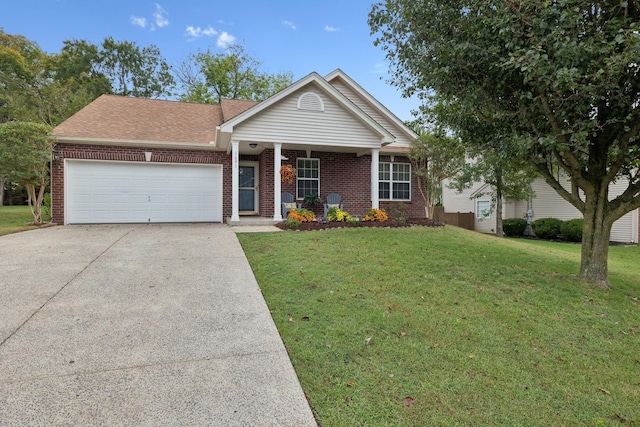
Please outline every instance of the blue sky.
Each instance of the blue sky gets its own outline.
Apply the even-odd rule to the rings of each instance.
[[[45,52],[53,53],[61,50],[63,39],[83,39],[98,45],[108,35],[119,41],[135,41],[140,47],[154,43],[172,66],[191,53],[209,49],[215,52],[223,52],[226,45],[233,42],[243,44],[251,55],[262,62],[262,70],[271,73],[291,71],[296,81],[314,70],[323,76],[339,67],[404,121],[411,119],[411,110],[419,107],[418,99],[402,99],[399,91],[385,82],[388,70],[382,50],[374,46],[366,18],[373,2],[360,0],[331,0],[319,1],[297,0],[238,0],[232,1],[202,0],[163,0],[158,2],[131,0],[0,0],[0,25],[6,33],[22,35],[38,43]]]

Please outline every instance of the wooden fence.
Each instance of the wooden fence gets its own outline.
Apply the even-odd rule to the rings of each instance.
[[[472,212],[465,213],[459,212],[445,212],[444,207],[440,206],[436,206],[434,212],[434,219],[440,223],[450,225],[456,226],[470,230],[475,230],[475,214]]]

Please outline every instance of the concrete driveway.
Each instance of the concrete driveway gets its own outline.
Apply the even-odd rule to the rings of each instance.
[[[234,233],[226,225],[144,225],[56,227],[0,237],[0,426],[123,425],[312,426],[316,423],[252,272]]]

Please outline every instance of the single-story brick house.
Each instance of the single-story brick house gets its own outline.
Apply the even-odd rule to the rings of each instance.
[[[371,207],[383,207],[398,201],[407,203],[410,217],[422,217],[424,209],[406,154],[416,135],[385,107],[342,71],[338,69],[325,77],[312,73],[261,103],[224,99],[219,106],[103,95],[54,129],[51,134],[55,141],[52,163],[52,218],[54,222],[68,224],[96,223],[237,222],[242,215],[254,215],[282,221],[281,194],[288,191],[301,201],[306,194],[317,192],[323,200],[330,193],[340,193],[345,211],[361,216]],[[293,183],[281,182],[281,165],[296,167],[297,175]]]

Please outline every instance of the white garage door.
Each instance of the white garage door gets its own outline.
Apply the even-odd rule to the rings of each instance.
[[[146,163],[67,160],[65,166],[65,213],[66,223],[73,224],[104,223],[213,222],[222,222],[222,165]]]

